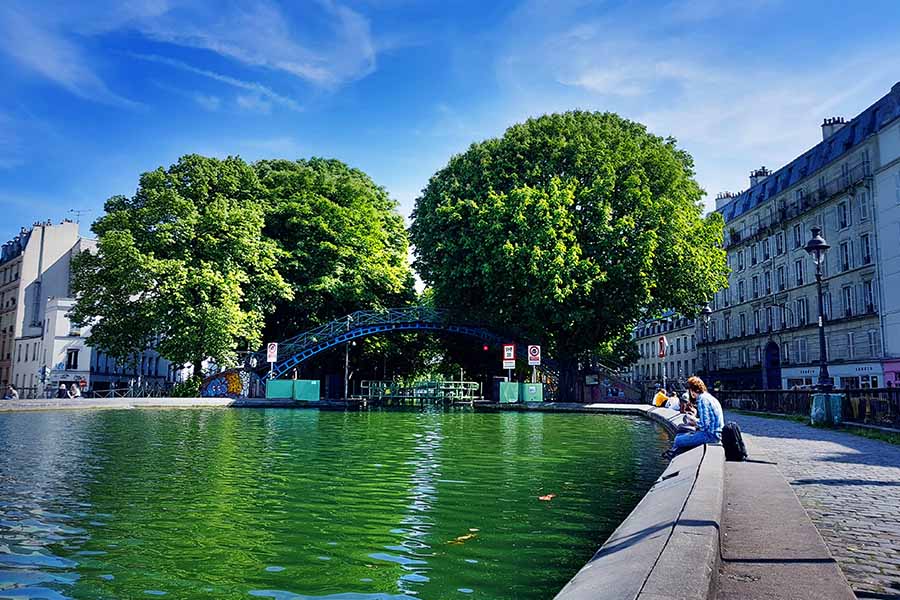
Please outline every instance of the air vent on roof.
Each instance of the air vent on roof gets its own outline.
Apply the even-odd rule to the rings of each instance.
[[[822,125],[821,124],[822,129],[823,141],[827,139],[842,128],[846,123],[844,117],[834,117],[830,118],[825,118]]]

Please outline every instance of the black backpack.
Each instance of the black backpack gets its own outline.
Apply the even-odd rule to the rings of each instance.
[[[724,449],[726,461],[742,461],[747,459],[748,455],[739,426],[734,422],[730,422],[723,427],[722,434],[722,444]]]

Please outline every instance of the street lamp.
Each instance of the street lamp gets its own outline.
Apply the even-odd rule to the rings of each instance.
[[[705,348],[704,367],[704,377],[708,379],[709,377],[709,323],[713,312],[708,304],[704,306],[701,312],[704,328],[704,344]]]
[[[824,327],[824,307],[822,289],[822,264],[826,253],[830,246],[821,235],[821,228],[816,225],[810,229],[813,237],[805,244],[805,249],[812,258],[816,266],[816,275],[818,306],[818,324],[820,351],[820,367],[817,385],[821,391],[829,391],[833,386],[833,382],[828,373],[826,342]]]

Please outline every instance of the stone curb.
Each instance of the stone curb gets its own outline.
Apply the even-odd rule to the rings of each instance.
[[[720,445],[705,445],[676,456],[661,476],[636,507],[591,559],[557,595],[556,600],[661,600],[665,599],[706,600],[714,591],[720,556],[719,532],[722,516],[724,485],[724,451]],[[674,411],[646,406],[604,405],[588,405],[598,412],[641,414],[662,424],[672,433],[681,416]]]

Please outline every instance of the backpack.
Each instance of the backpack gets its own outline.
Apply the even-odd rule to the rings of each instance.
[[[748,455],[739,426],[734,422],[730,422],[723,427],[722,434],[722,444],[724,449],[726,461],[742,461],[747,459]]]

